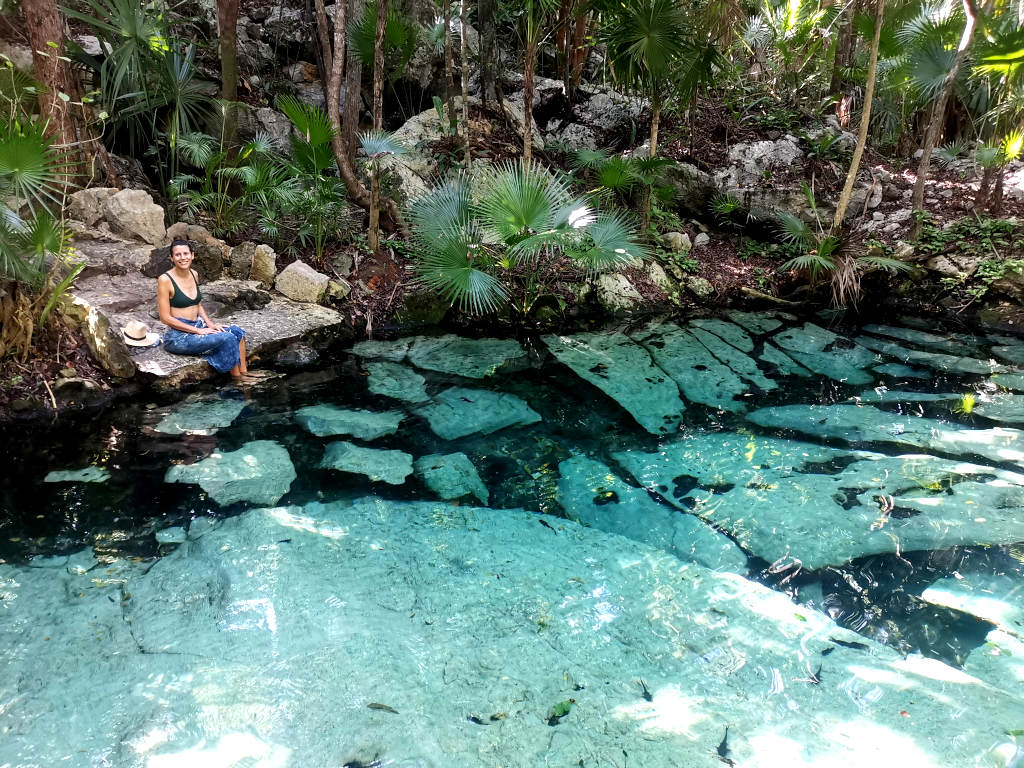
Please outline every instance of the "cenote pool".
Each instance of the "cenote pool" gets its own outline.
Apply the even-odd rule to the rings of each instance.
[[[912,320],[837,333],[785,315],[732,312],[715,319],[647,322],[604,332],[510,340],[425,336],[361,343],[318,370],[281,375],[247,391],[224,386],[128,403],[87,422],[62,420],[48,429],[8,428],[0,530],[0,767],[311,768],[323,766],[517,766],[997,767],[1024,766],[1024,339],[942,334]]]

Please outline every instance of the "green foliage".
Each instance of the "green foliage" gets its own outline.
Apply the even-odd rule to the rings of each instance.
[[[417,268],[420,280],[464,311],[472,313],[492,312],[512,300],[517,310],[525,316],[545,291],[543,272],[555,260],[567,256],[592,273],[613,268],[644,254],[627,219],[621,214],[596,212],[586,200],[573,196],[566,182],[537,165],[502,163],[487,171],[477,184],[471,184],[464,176],[445,182],[411,204],[408,216],[419,248]]]
[[[641,203],[636,198],[640,195],[669,203],[672,191],[671,187],[663,187],[658,184],[661,170],[674,162],[666,158],[634,157],[624,157],[620,155],[610,155],[603,150],[593,150],[584,148],[575,151],[569,160],[570,167],[582,174],[587,181],[594,185],[591,192],[608,199],[620,207],[632,208]]]
[[[398,78],[411,59],[422,34],[421,28],[405,14],[396,9],[394,4],[390,4],[387,13],[384,44],[384,66],[387,80],[392,83]],[[373,68],[376,41],[377,3],[366,3],[362,14],[348,23],[348,40],[360,61],[365,66]],[[443,23],[441,31],[443,47]]]
[[[1024,274],[1024,235],[1013,221],[981,218],[965,218],[944,229],[937,227],[931,220],[925,219],[917,246],[918,252],[929,255],[947,254],[954,262],[976,262],[974,273],[943,277],[939,283],[959,304],[961,309],[986,296],[995,283],[1013,274]]]
[[[7,119],[0,119],[0,199],[12,197],[26,201],[33,210],[47,209],[59,210],[63,202],[63,176],[71,170],[66,153],[54,145],[54,139],[46,134],[45,125],[42,121],[17,115]]]

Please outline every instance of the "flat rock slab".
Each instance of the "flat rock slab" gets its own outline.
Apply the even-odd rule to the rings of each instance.
[[[630,334],[632,338],[648,352],[658,367],[670,376],[686,399],[724,410],[738,412],[745,410],[745,405],[739,398],[750,389],[729,366],[720,361],[692,334],[671,323],[664,323]]]
[[[320,467],[363,475],[376,482],[383,481],[392,485],[402,485],[406,477],[413,472],[413,460],[411,455],[402,451],[373,449],[355,445],[346,441],[336,441],[327,445]]]
[[[867,349],[896,358],[905,364],[920,365],[939,371],[969,374],[1009,373],[1014,370],[993,360],[981,359],[913,349],[896,343],[867,336],[859,336],[856,341]]]
[[[897,378],[904,378],[927,379],[931,378],[931,373],[900,364],[892,363],[884,363],[873,367],[873,371]]]
[[[85,483],[101,483],[105,482],[109,479],[110,475],[109,471],[100,467],[91,466],[75,470],[56,470],[48,472],[43,482],[52,483],[72,482]]]
[[[685,407],[679,396],[678,386],[664,371],[655,364],[647,350],[623,334],[586,333],[573,336],[543,336],[542,340],[555,357],[580,377],[597,387],[627,411],[644,429],[653,434],[672,434],[678,429]]]
[[[365,367],[369,374],[368,383],[368,389],[371,393],[414,404],[419,404],[429,401],[430,397],[425,390],[425,378],[407,366],[385,360],[366,362]]]
[[[769,562],[793,560],[810,569],[842,564],[866,555],[947,548],[955,545],[1002,544],[1017,541],[1024,535],[1024,475],[978,465],[947,461],[928,456],[887,456],[825,448],[798,442],[731,434],[709,435],[664,446],[658,453],[622,452],[614,456],[636,479],[679,508],[688,510],[729,533],[743,549]]]
[[[460,387],[452,387],[437,394],[433,402],[415,411],[426,419],[435,434],[445,440],[451,440],[475,433],[488,434],[513,426],[524,426],[541,421],[541,416],[524,401],[514,395]]]
[[[775,381],[765,376],[758,366],[756,360],[714,334],[702,328],[690,326],[690,331],[715,357],[734,371],[737,375],[764,391],[771,391],[777,389],[778,385]]]
[[[748,565],[747,556],[729,538],[714,530],[696,517],[652,500],[645,490],[629,485],[615,475],[607,465],[590,458],[579,456],[564,461],[559,465],[558,500],[567,514],[580,523],[641,542],[678,557],[684,561],[697,563],[711,569],[745,573]]]
[[[230,426],[246,406],[245,400],[213,397],[186,402],[163,417],[154,427],[155,431],[170,435],[212,435],[222,428]]]
[[[366,358],[373,358],[393,362],[400,362],[405,359],[411,342],[411,338],[404,338],[391,341],[378,341],[374,340],[361,342],[354,345],[351,351],[358,356]]]
[[[959,610],[995,624],[1000,628],[1024,640],[1024,583],[1018,574],[958,573],[959,578],[951,577],[940,579],[925,589],[921,596],[927,602]]]
[[[750,333],[758,336],[775,331],[783,325],[783,319],[791,321],[797,319],[790,315],[780,315],[776,313],[754,313],[735,310],[726,312],[726,317],[734,323],[744,328]]]
[[[857,444],[871,443],[916,448],[931,453],[948,453],[954,455],[977,455],[994,462],[1009,462],[1024,467],[1024,431],[1008,428],[970,429],[946,422],[911,415],[885,412],[871,406],[843,405],[792,405],[767,408],[752,412],[746,418],[762,427],[791,430],[821,439],[834,439]]]
[[[226,505],[241,501],[257,504],[274,504],[287,493],[297,475],[287,450],[275,441],[257,440],[245,444],[234,452],[214,453],[208,458],[190,465],[176,465],[169,468],[165,476],[165,482],[191,483],[198,484],[217,504]]]
[[[1024,345],[1020,344],[1014,344],[1010,345],[999,345],[992,347],[992,352],[999,358],[1011,364],[1018,366],[1024,366]]]
[[[797,362],[791,357],[770,343],[765,341],[762,348],[761,360],[775,367],[782,376],[794,376],[809,377],[814,375],[812,371]]]
[[[405,417],[405,413],[397,410],[382,412],[348,409],[325,404],[303,407],[295,412],[295,421],[315,436],[349,435],[362,440],[373,440],[396,433],[401,422]]]
[[[417,476],[423,479],[424,483],[441,498],[447,500],[459,499],[471,495],[485,505],[489,500],[489,493],[472,462],[464,452],[443,455],[435,454],[416,459],[413,466]]]
[[[876,336],[881,336],[906,342],[914,345],[957,356],[974,356],[978,351],[976,346],[961,340],[915,329],[906,328],[883,325],[872,324],[864,326],[861,330],[866,333]]]
[[[689,328],[699,328],[713,334],[732,346],[746,353],[754,351],[754,342],[744,329],[736,324],[719,319],[696,319],[687,324]]]
[[[518,342],[508,339],[470,339],[452,335],[437,337],[415,337],[411,341],[407,356],[408,362],[419,368],[476,379],[482,379],[494,374],[500,368],[515,361],[525,360],[526,352]]]
[[[251,511],[225,520],[160,560],[80,575],[0,564],[5,601],[0,631],[0,700],[17,703],[0,711],[0,765],[163,767],[176,765],[335,766],[382,761],[391,766],[574,766],[605,754],[611,766],[627,752],[630,765],[722,768],[716,750],[729,724],[728,753],[738,766],[798,768],[876,765],[944,768],[992,765],[1024,714],[1022,699],[933,659],[901,655],[738,575],[708,571],[628,539],[552,518],[553,532],[529,512],[364,499],[354,504],[314,504]],[[555,727],[547,724],[555,706],[572,697],[576,703]],[[652,700],[642,699],[638,679],[646,681]]]
[[[863,369],[874,362],[875,357],[871,352],[847,339],[811,323],[806,323],[800,328],[790,328],[772,337],[773,342],[800,364],[812,371],[838,381],[855,385],[869,384],[874,377]]]
[[[1024,641],[1020,637],[999,629],[994,629],[987,634],[985,643],[970,652],[964,662],[965,671],[991,684],[1005,688],[1024,686]],[[1024,752],[1003,748],[1000,752],[1005,762],[992,761],[994,765],[1017,767]],[[1019,743],[1020,737],[1019,733],[1016,739]]]

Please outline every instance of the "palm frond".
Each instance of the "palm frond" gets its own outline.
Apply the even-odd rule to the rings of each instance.
[[[360,145],[365,155],[369,158],[374,159],[386,156],[406,154],[406,148],[399,140],[395,139],[393,133],[381,130],[368,132],[359,135]]]
[[[632,236],[635,229],[631,221],[622,214],[617,213],[599,213],[592,224],[586,230],[587,242],[583,248],[571,251],[571,255],[581,262],[589,272],[598,272],[622,266],[635,260],[647,257],[650,253]]]
[[[0,121],[0,194],[5,198],[11,196],[26,200],[32,209],[58,209],[62,204],[62,182],[71,169],[67,153],[55,146],[53,136],[47,136],[45,124],[37,120],[17,119]]]
[[[786,242],[801,245],[806,247],[810,246],[816,242],[814,233],[806,222],[798,216],[792,213],[784,211],[777,211],[776,215],[780,224],[779,229],[780,237]]]

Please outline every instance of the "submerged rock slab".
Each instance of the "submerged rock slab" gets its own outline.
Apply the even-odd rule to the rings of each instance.
[[[947,577],[938,580],[924,590],[921,597],[927,602],[959,610],[990,622],[1024,640],[1024,581],[1017,575],[967,572],[958,574],[959,578]]]
[[[266,440],[257,440],[245,444],[234,452],[214,453],[208,458],[190,465],[178,465],[170,467],[165,476],[165,482],[190,483],[199,485],[217,504],[228,505],[242,500],[255,504],[273,504],[286,494],[297,475],[287,450],[277,442]]]
[[[776,367],[779,373],[784,376],[797,376],[808,377],[814,374],[808,369],[794,360],[788,355],[768,342],[765,342],[762,349],[761,360]]]
[[[901,764],[921,768],[995,765],[992,752],[1024,716],[1022,699],[935,660],[901,654],[836,625],[829,618],[735,574],[712,572],[624,538],[557,520],[554,532],[526,512],[366,499],[352,504],[312,504],[252,511],[229,519],[157,561],[128,568],[116,583],[8,565],[0,566],[5,602],[0,631],[0,700],[18,703],[0,712],[0,764],[164,768],[175,765],[322,766],[382,760],[393,766],[590,765],[592,755],[629,756],[629,765],[714,767],[727,723],[729,755],[739,766],[798,768]],[[555,728],[547,724],[553,707],[571,697],[577,703]],[[487,722],[493,712],[504,716],[491,727],[467,722],[467,713]],[[67,715],[77,692],[88,692],[88,704]],[[636,680],[644,678],[652,701],[642,699]]]
[[[736,310],[726,311],[726,317],[734,323],[742,327],[754,335],[762,335],[776,330],[783,325],[783,320],[774,313],[755,313]],[[781,316],[789,320],[795,320],[795,317],[788,315]]]
[[[245,401],[219,398],[205,398],[185,403],[162,418],[154,427],[155,431],[170,435],[188,434],[193,435],[212,435],[222,428],[230,426],[246,406]]]
[[[927,379],[931,378],[931,373],[896,363],[885,363],[873,367],[874,371],[890,376],[900,378],[906,378]]]
[[[391,341],[379,341],[373,340],[357,343],[351,348],[352,353],[365,358],[376,358],[392,362],[400,362],[405,359],[412,340],[408,338],[403,338]]]
[[[489,493],[472,462],[465,453],[459,452],[445,455],[435,454],[422,457],[416,460],[413,465],[417,476],[421,477],[427,486],[443,499],[450,500],[458,499],[471,495],[485,505],[489,500]]]
[[[340,408],[336,406],[322,404],[302,408],[295,412],[295,420],[308,431],[317,436],[349,435],[364,440],[374,440],[387,435],[395,434],[405,416],[404,412],[395,410],[383,412],[376,412]]]
[[[745,353],[751,353],[754,349],[754,342],[742,327],[738,325],[719,319],[699,319],[691,321],[687,327],[692,328],[699,328],[713,334],[732,346]]]
[[[795,360],[813,372],[826,376],[834,380],[856,385],[869,384],[874,378],[863,369],[875,361],[871,352],[847,339],[811,323],[806,323],[800,328],[792,328],[772,336],[773,341]]]
[[[859,336],[856,341],[867,349],[896,358],[905,363],[924,366],[936,370],[967,374],[1009,373],[1013,370],[992,360],[985,360],[969,357],[917,350],[891,342],[866,336]]]
[[[438,337],[416,337],[412,339],[407,357],[409,362],[419,368],[476,379],[482,379],[493,374],[506,363],[526,359],[526,352],[518,342],[510,339],[472,339],[451,335]]]
[[[1018,636],[999,629],[994,629],[987,634],[985,643],[971,651],[964,662],[964,670],[993,685],[1007,689],[1013,686],[1019,687],[1024,686],[1024,641]],[[1024,748],[1017,751],[1003,749],[1003,755],[1007,755],[1012,759],[1002,763],[994,762],[995,765],[1004,765],[1016,768],[1024,757]]]
[[[815,405],[792,405],[762,409],[748,414],[749,421],[764,427],[787,429],[819,438],[836,439],[852,443],[872,443],[889,444],[957,455],[978,455],[995,462],[1012,462],[1024,467],[1024,431],[1008,428],[972,429],[933,419],[882,411],[870,406],[844,405],[819,406]]]
[[[1011,345],[1000,345],[992,347],[992,352],[1001,359],[1011,364],[1019,366],[1024,366],[1024,344],[1013,344]]]
[[[726,365],[742,378],[748,381],[764,391],[771,391],[778,388],[778,384],[773,380],[768,378],[760,371],[755,360],[732,345],[724,341],[717,335],[698,327],[692,327],[691,332],[716,358]]]
[[[383,361],[367,362],[365,367],[369,374],[368,388],[371,393],[414,404],[419,404],[429,401],[430,397],[425,390],[425,378],[410,368],[393,362]]]
[[[888,456],[823,448],[799,442],[733,435],[709,435],[668,445],[657,453],[623,452],[614,456],[641,482],[681,509],[686,509],[729,533],[743,549],[769,562],[791,559],[810,569],[842,564],[865,555],[946,548],[966,544],[1001,544],[1019,540],[1024,534],[1024,475],[977,465],[947,461],[928,456]]]
[[[849,400],[866,403],[901,403],[941,402],[954,403],[962,400],[963,395],[951,393],[941,393],[915,392],[899,390],[891,390],[885,387],[879,387],[872,390],[867,390]]]
[[[671,434],[678,429],[685,407],[680,399],[678,386],[666,373],[652,362],[651,356],[645,349],[623,334],[586,333],[569,337],[552,335],[544,336],[542,340],[555,357],[582,378],[597,387],[631,414],[644,429],[653,434]]]
[[[977,347],[961,340],[935,334],[921,330],[884,325],[873,324],[862,327],[862,331],[877,336],[882,336],[958,356],[973,356],[978,352]]]
[[[524,426],[541,421],[541,416],[524,401],[514,395],[459,387],[452,387],[436,395],[433,402],[415,411],[427,420],[433,432],[444,440],[452,440],[474,433],[489,434],[513,426]]]
[[[671,323],[662,323],[631,334],[632,338],[648,352],[658,367],[670,376],[686,399],[712,407],[737,412],[745,410],[745,403],[736,399],[749,389],[728,366],[721,362],[692,334]]]
[[[1024,395],[1016,395],[1000,393],[989,397],[977,398],[974,402],[970,412],[979,416],[996,421],[1018,424],[1024,424]]]
[[[401,485],[413,470],[412,456],[404,451],[373,449],[355,445],[346,441],[335,441],[326,446],[320,467],[364,475],[373,481],[382,481],[394,485]]]
[[[101,483],[105,482],[109,479],[110,475],[109,471],[100,467],[91,466],[75,470],[55,470],[48,472],[43,481],[47,483],[75,482],[84,483]]]
[[[583,524],[638,541],[674,555],[687,562],[694,562],[712,569],[743,573],[747,571],[747,556],[727,537],[714,530],[697,518],[656,502],[644,490],[629,485],[615,475],[604,463],[578,455],[559,464],[558,500],[571,518]]]

